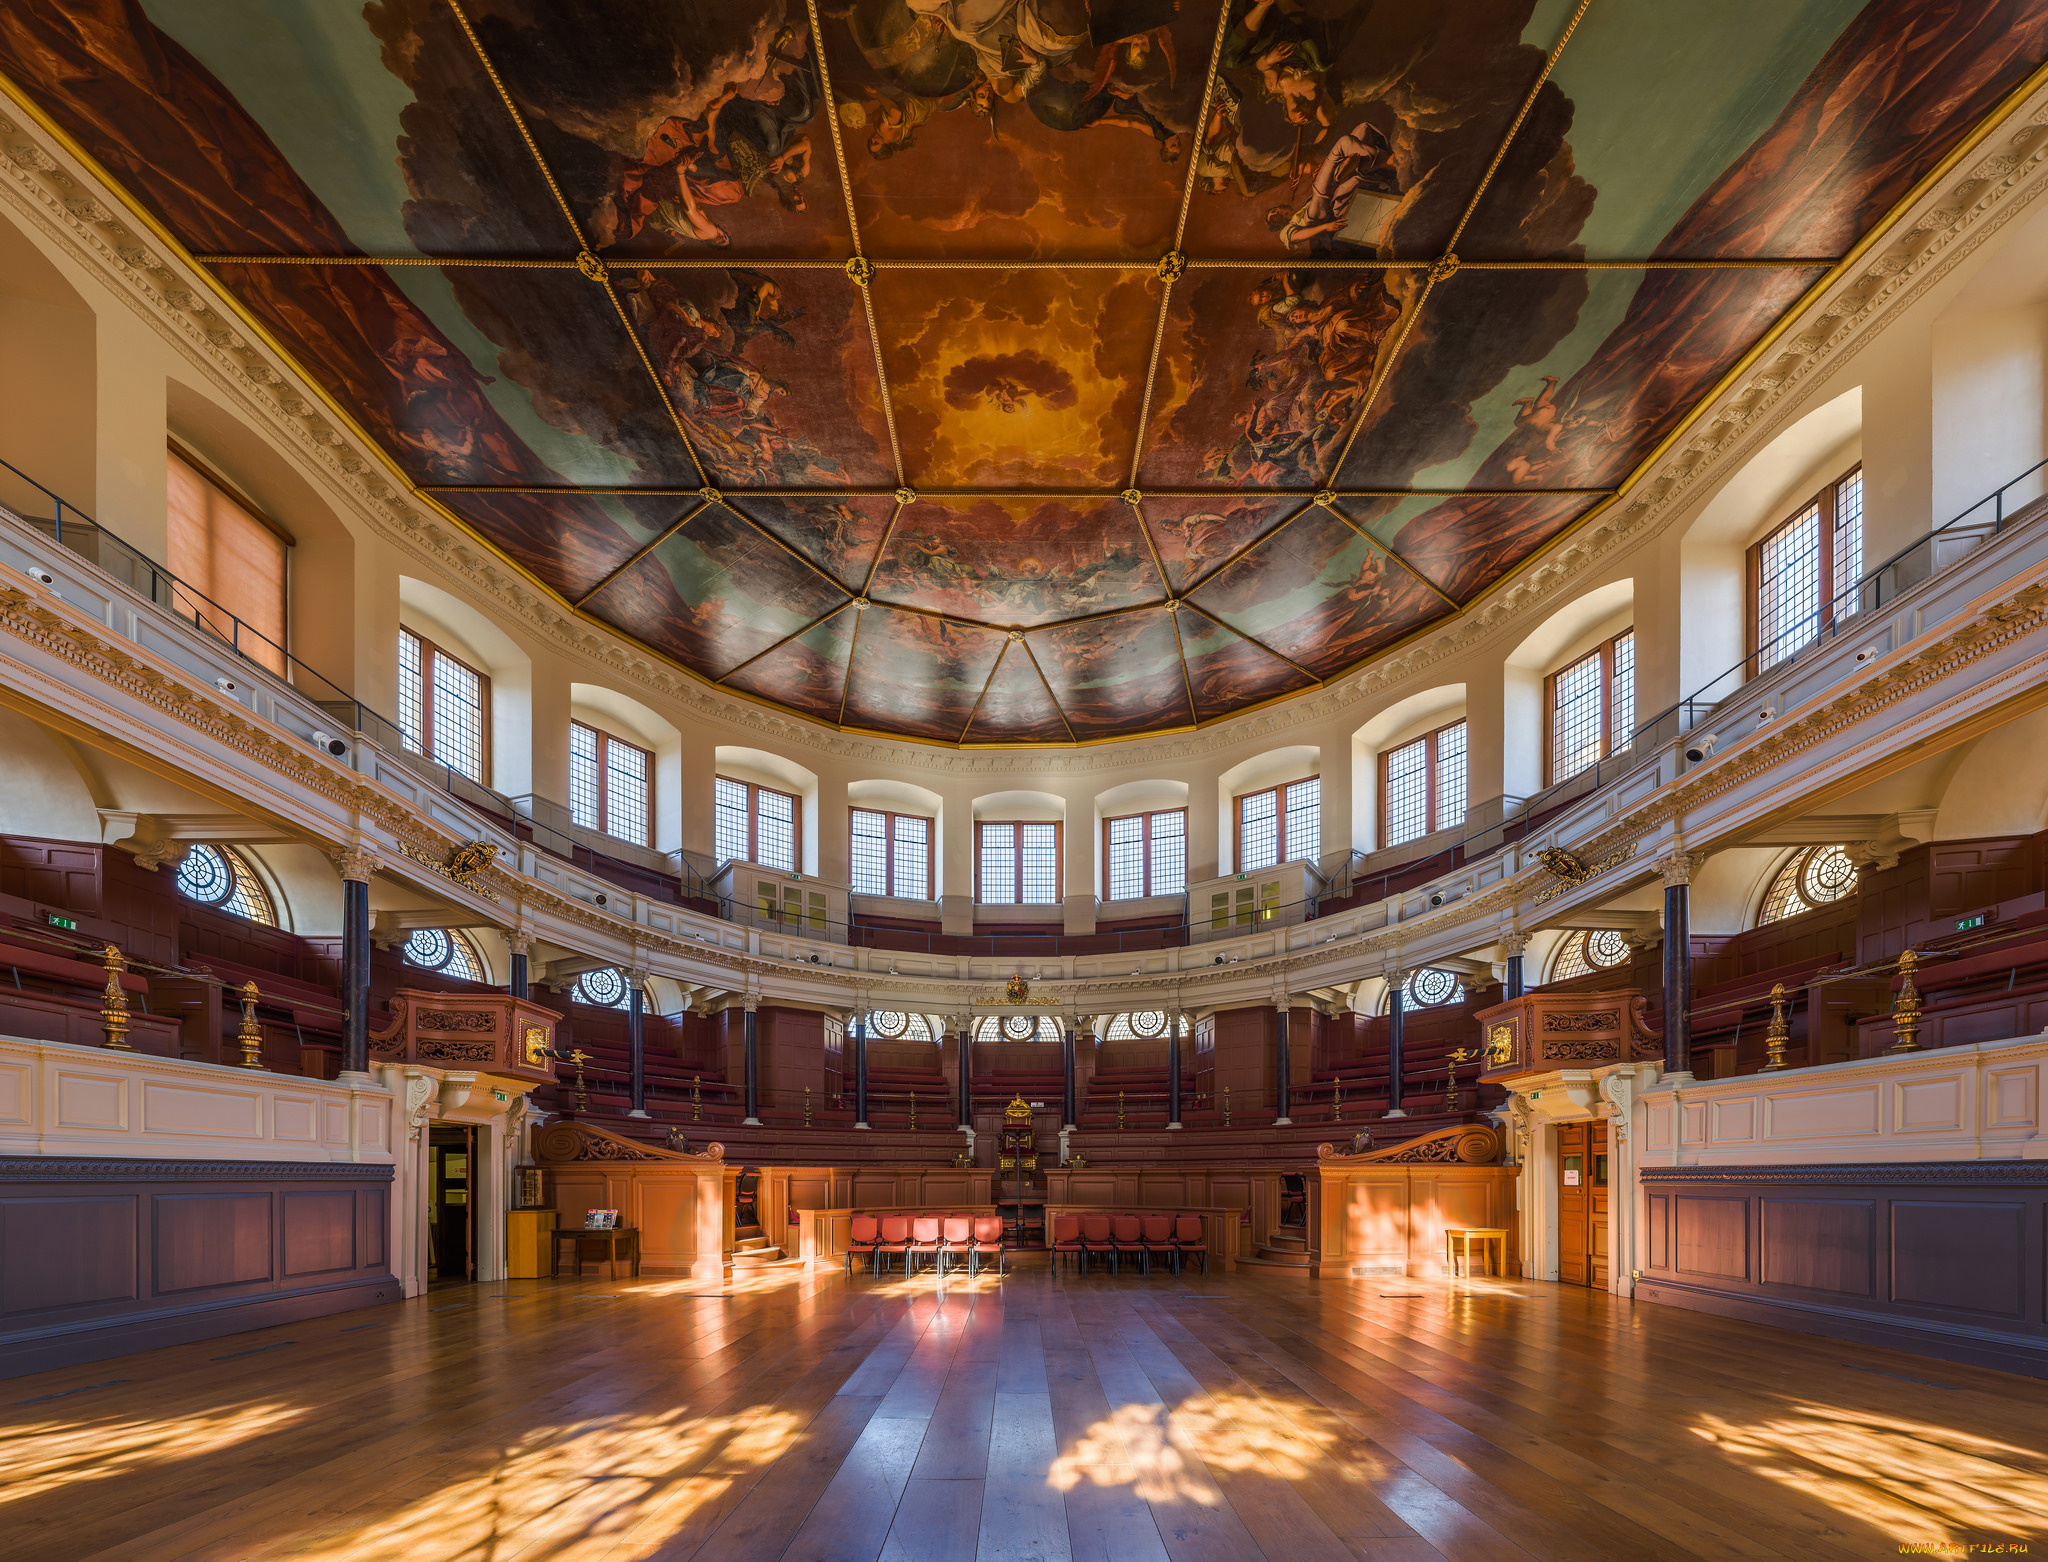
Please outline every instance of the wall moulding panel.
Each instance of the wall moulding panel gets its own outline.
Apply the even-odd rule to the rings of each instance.
[[[388,1164],[392,1162],[395,1112],[391,1094],[378,1087],[358,1089],[308,1078],[63,1044],[0,1038],[0,1155],[110,1156]]]

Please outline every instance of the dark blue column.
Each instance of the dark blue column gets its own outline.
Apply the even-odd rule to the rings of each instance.
[[[758,1126],[760,1122],[759,1078],[757,1040],[757,1018],[755,1004],[749,1000],[744,1008],[743,1031],[743,1058],[745,1123]]]
[[[1511,952],[1507,961],[1504,995],[1505,1000],[1517,999],[1525,994],[1522,950],[1525,940],[1518,934],[1506,942]]]
[[[1075,1067],[1076,1061],[1076,1032],[1070,1024],[1063,1032],[1063,1075],[1062,1126],[1071,1128],[1075,1125],[1076,1101]]]
[[[855,1016],[853,1030],[854,1091],[856,1120],[855,1128],[868,1129],[868,1072],[866,1015],[863,1011]]]
[[[524,999],[530,997],[530,989],[526,941],[523,935],[514,935],[510,960],[510,992],[513,997]]]
[[[1389,1020],[1388,1042],[1389,1048],[1389,1091],[1387,1117],[1407,1116],[1404,1108],[1405,1028],[1404,1005],[1406,972],[1395,972],[1391,980],[1388,1014]]]
[[[1276,1023],[1277,1103],[1276,1126],[1290,1125],[1290,1064],[1289,1009],[1285,1003],[1277,1006]]]
[[[1179,1129],[1182,1125],[1181,1035],[1182,1013],[1177,1008],[1168,1013],[1169,1129]]]
[[[1665,884],[1663,966],[1664,1044],[1664,1071],[1666,1075],[1690,1074],[1689,1012],[1690,1008],[1689,871],[1680,877],[1680,882],[1672,883],[1673,874],[1667,870]]]
[[[628,983],[628,1034],[630,1065],[630,1116],[646,1117],[644,1054],[644,973],[629,970],[624,973]]]
[[[343,921],[343,998],[344,1018],[341,1074],[368,1078],[368,1021],[370,1001],[371,918],[367,879],[344,878]]]
[[[972,1125],[971,1041],[972,1023],[970,1018],[964,1025],[956,1021],[957,1043],[957,1093],[956,1126],[969,1129]]]

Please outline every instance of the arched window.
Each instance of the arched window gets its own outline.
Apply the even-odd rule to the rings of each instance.
[[[1155,1010],[1121,1014],[1112,1018],[1104,1039],[1110,1041],[1130,1039],[1148,1039],[1164,1037],[1168,1034],[1168,1017],[1164,1011]],[[1184,1014],[1180,1022],[1180,1034],[1187,1037],[1190,1027]]]
[[[1841,844],[1809,847],[1795,854],[1778,872],[1766,893],[1758,918],[1759,927],[1843,899],[1855,890],[1858,872]]]
[[[1560,944],[1552,962],[1549,980],[1558,981],[1625,964],[1630,956],[1629,946],[1623,934],[1615,930],[1574,931]]]
[[[569,994],[571,1002],[598,1007],[625,1009],[629,1007],[628,985],[622,972],[615,968],[599,968],[581,973]]]
[[[457,930],[428,928],[413,931],[401,948],[406,964],[471,981],[484,982],[488,979],[480,952],[466,934]]]
[[[195,901],[265,925],[277,926],[276,913],[269,894],[243,858],[230,847],[199,844],[189,848],[178,869],[176,882],[181,894]]]
[[[1059,1026],[1053,1018],[1042,1016],[1012,1015],[999,1017],[991,1016],[976,1022],[974,1036],[977,1041],[986,1042],[1001,1040],[1016,1042],[1035,1040],[1046,1042],[1058,1042],[1061,1038]]]
[[[886,1011],[869,1014],[868,1019],[868,1033],[870,1037],[885,1040],[902,1040],[932,1042],[934,1038],[927,1020],[922,1014]]]
[[[1421,968],[1411,973],[1404,987],[1404,1006],[1410,1008],[1437,1007],[1462,1002],[1466,996],[1466,986],[1455,973],[1435,968]]]

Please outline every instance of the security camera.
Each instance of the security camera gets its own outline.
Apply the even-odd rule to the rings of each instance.
[[[1685,754],[1688,761],[1696,764],[1704,761],[1713,753],[1718,741],[1718,734],[1710,732],[1686,747]]]
[[[814,952],[807,955],[807,962],[816,965],[822,964],[822,957],[818,954]]]
[[[1428,901],[1429,908],[1435,909],[1457,901],[1463,898],[1464,891],[1440,891],[1431,894]]]
[[[311,741],[315,746],[336,757],[344,756],[348,751],[346,742],[320,729],[315,729],[311,735]]]
[[[1874,659],[1881,654],[1879,646],[1874,643],[1858,649],[1854,654],[1854,661],[1860,664]]]
[[[47,586],[54,584],[54,575],[48,570],[38,567],[33,567],[28,571],[32,578]]]
[[[226,694],[232,695],[238,692],[238,686],[234,680],[223,675],[215,678],[213,681],[216,688]]]
[[[600,907],[604,907],[608,905],[608,896],[601,892],[594,895],[591,903]]]
[[[1216,966],[1220,966],[1225,963],[1225,958],[1220,953],[1213,958],[1212,964]]]

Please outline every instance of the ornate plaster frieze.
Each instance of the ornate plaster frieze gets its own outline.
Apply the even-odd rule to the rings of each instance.
[[[612,677],[756,739],[841,759],[966,778],[1097,773],[1185,761],[1322,723],[1426,678],[1441,664],[1492,644],[1571,596],[1616,553],[1654,538],[1677,519],[1703,483],[1760,447],[1803,411],[1806,390],[1849,359],[1927,290],[2024,210],[2039,192],[2048,151],[2048,87],[1978,134],[1969,152],[1860,248],[1860,259],[1778,330],[1735,382],[1698,409],[1667,449],[1599,514],[1561,539],[1460,617],[1371,665],[1295,700],[1200,731],[1077,750],[963,751],[838,732],[719,691],[565,609],[488,548],[414,498],[383,457],[252,331],[205,276],[135,230],[148,224],[123,214],[127,204],[20,108],[0,116],[0,195],[173,342],[392,546],[486,600],[538,637]]]

